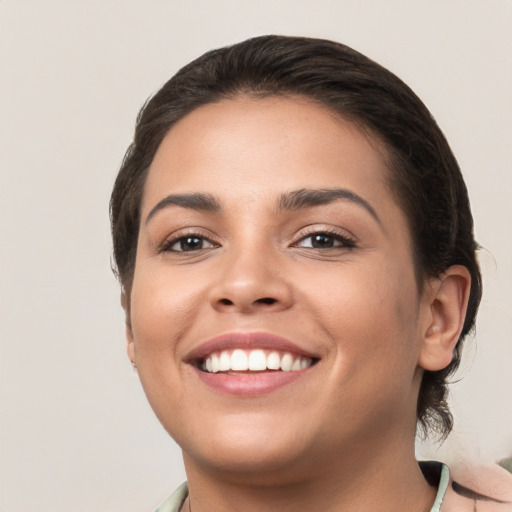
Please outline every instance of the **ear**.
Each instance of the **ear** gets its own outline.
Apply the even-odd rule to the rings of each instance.
[[[455,265],[450,267],[439,277],[430,280],[426,282],[425,297],[427,301],[428,314],[424,329],[422,344],[418,364],[423,369],[433,371],[441,370],[451,363],[454,351],[464,324],[471,284],[471,277],[467,268],[460,265]]]
[[[135,350],[134,343],[133,332],[131,324],[130,307],[130,301],[128,295],[124,289],[121,294],[121,304],[125,313],[125,335],[127,343],[127,354],[134,368],[136,364],[135,357]]]

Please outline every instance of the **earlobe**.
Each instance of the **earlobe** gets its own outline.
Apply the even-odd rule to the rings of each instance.
[[[459,265],[455,265],[450,267],[439,277],[429,282],[430,289],[425,292],[428,296],[429,318],[423,334],[423,340],[418,365],[426,370],[437,371],[442,369],[449,365],[452,360],[455,347],[458,341],[464,324],[469,296],[471,281],[470,273],[466,267]]]
[[[135,345],[133,339],[133,335],[132,330],[130,325],[126,324],[126,330],[127,350],[127,354],[134,368],[136,367],[135,349]]]
[[[123,290],[121,294],[121,304],[125,313],[125,334],[127,345],[127,354],[131,362],[134,367],[136,366],[135,357],[135,349],[134,345],[133,332],[131,324],[129,300],[125,291]]]

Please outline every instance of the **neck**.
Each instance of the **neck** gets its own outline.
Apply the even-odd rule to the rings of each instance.
[[[198,465],[184,453],[184,458],[190,490],[190,503],[186,504],[185,511],[191,504],[191,512],[259,512],[263,510],[270,512],[289,512],[299,510],[316,510],[324,512],[337,512],[348,510],[355,512],[374,510],[385,512],[404,510],[415,512],[429,512],[437,490],[427,484],[415,459],[413,443],[405,450],[403,438],[396,444],[391,442],[379,451],[358,446],[331,461],[324,460],[319,464],[309,457],[304,463],[294,463],[291,472],[283,468],[261,472],[227,472]]]

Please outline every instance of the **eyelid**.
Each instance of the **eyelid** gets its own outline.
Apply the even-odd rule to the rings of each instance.
[[[332,249],[344,248],[348,250],[357,246],[357,239],[347,231],[340,228],[326,227],[316,225],[314,226],[309,226],[300,231],[297,236],[295,241],[291,246],[300,247],[298,244],[309,237],[316,235],[325,235],[330,236],[342,242],[342,246],[333,248]]]
[[[207,249],[211,249],[217,247],[214,243],[207,238],[194,235],[187,236],[181,237],[167,245],[167,250],[178,253],[190,253],[203,251]],[[199,248],[191,250],[179,249],[178,248],[182,241],[188,240],[193,239],[200,240],[202,246]]]
[[[172,246],[181,240],[187,238],[196,237],[204,240],[213,245],[200,250],[210,249],[221,245],[213,239],[216,238],[211,233],[207,233],[201,228],[189,227],[191,228],[185,228],[172,233],[164,239],[162,243],[158,247],[158,253],[165,252],[183,253],[192,252],[198,252],[200,251],[180,251],[171,249]]]

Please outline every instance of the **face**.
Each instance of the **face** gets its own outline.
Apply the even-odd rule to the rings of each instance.
[[[388,186],[388,174],[379,142],[326,110],[301,98],[254,99],[242,97],[200,107],[174,126],[163,141],[152,163],[144,191],[135,271],[130,300],[129,355],[135,361],[145,392],[160,421],[181,446],[187,464],[237,472],[264,470],[268,474],[307,470],[336,464],[341,455],[370,450],[400,434],[414,436],[416,403],[421,373],[418,360],[429,309],[416,284],[408,222]]]

